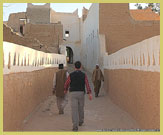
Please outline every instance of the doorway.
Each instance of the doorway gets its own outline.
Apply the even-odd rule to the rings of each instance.
[[[23,36],[24,34],[23,27],[24,26],[20,25],[20,32]]]
[[[67,55],[67,63],[72,64],[73,64],[73,51],[70,47],[66,47]]]

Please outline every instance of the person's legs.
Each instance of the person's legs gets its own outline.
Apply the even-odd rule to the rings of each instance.
[[[71,92],[71,106],[72,116],[73,130],[76,131],[78,130],[79,119],[78,104],[78,93],[76,92]]]
[[[62,99],[61,103],[62,101],[61,105],[63,112],[65,107],[68,103],[68,98],[67,93]]]
[[[63,103],[63,98],[61,97],[57,97],[57,105],[59,112],[59,114],[63,114],[63,112],[64,114],[62,105]]]
[[[95,88],[97,88],[96,93],[97,98],[100,90],[101,85],[101,81],[97,81],[96,83],[97,87]]]
[[[93,82],[94,86],[95,97],[97,97],[97,91],[98,89],[97,85],[97,81],[95,81]]]
[[[79,126],[81,126],[84,122],[84,92],[80,92],[79,103],[78,107],[79,111]]]

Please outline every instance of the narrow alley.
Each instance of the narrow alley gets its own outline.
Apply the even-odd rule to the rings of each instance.
[[[119,107],[112,103],[107,94],[103,88],[101,88],[100,94],[98,98],[94,98],[94,91],[93,94],[93,100],[89,101],[87,94],[85,97],[85,121],[83,125],[84,126],[79,127],[79,131],[101,131],[119,129],[132,129],[139,128],[139,127],[135,120],[133,120],[131,116],[127,113],[119,108]],[[23,131],[72,131],[71,110],[70,104],[70,100],[68,100],[68,104],[65,109],[64,114],[65,115],[59,115],[56,103],[56,97],[54,96],[49,96],[44,102],[40,104],[30,116],[24,120],[24,125]],[[91,81],[91,74],[87,72],[88,77],[91,88],[93,91],[93,87]],[[73,65],[69,65],[68,69],[69,73],[73,71]]]
[[[160,130],[160,36],[160,12],[155,12],[151,7],[152,3],[148,3],[146,8],[140,10],[135,7],[134,3],[54,3],[16,3],[9,8],[13,9],[9,12],[8,6],[14,3],[5,3],[3,22],[3,79],[3,132],[34,131],[72,131],[72,126],[70,92],[68,95],[68,103],[65,108],[64,115],[60,115],[57,107],[55,95],[52,94],[54,73],[58,71],[59,64],[67,66],[69,73],[74,72],[74,63],[79,60],[83,66],[83,72],[86,72],[92,91],[93,98],[90,102],[88,95],[85,95],[85,106],[84,124],[79,127],[79,131],[111,131],[128,130],[132,131],[136,129],[149,131]],[[99,97],[95,98],[91,76],[97,63],[104,74],[104,81],[101,86]],[[160,7],[160,3],[153,3],[156,7]],[[75,77],[74,81],[80,82]],[[19,7],[23,8],[18,12]],[[59,6],[60,11],[56,10]],[[74,90],[79,89],[75,86]],[[59,85],[63,87],[64,83]]]

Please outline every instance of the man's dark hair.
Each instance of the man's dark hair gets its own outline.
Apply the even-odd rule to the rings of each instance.
[[[63,69],[64,65],[63,64],[59,64],[59,69]]]
[[[75,67],[76,69],[80,69],[81,65],[81,63],[82,62],[79,61],[75,62]]]

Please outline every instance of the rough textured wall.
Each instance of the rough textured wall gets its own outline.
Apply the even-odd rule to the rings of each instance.
[[[52,87],[53,75],[56,70],[56,68],[47,68],[49,69],[45,69],[31,72],[16,73],[5,75],[3,77],[3,84],[4,96],[3,105],[4,107],[3,112],[4,110],[3,117],[4,121],[3,125],[4,127],[4,131],[20,131],[22,128],[23,121],[34,109],[40,102],[44,101],[47,96],[51,95],[52,91]]]
[[[84,7],[83,6],[82,13],[82,22],[83,20],[84,22],[87,17],[89,10]]]
[[[50,14],[51,18],[50,19],[51,23],[54,23],[61,22],[62,25],[63,23],[63,38],[64,40],[62,44],[61,45],[63,48],[67,46],[71,48],[73,51],[73,62],[80,60],[80,50],[81,46],[79,45],[81,45],[80,34],[80,20],[78,16],[78,10],[76,10],[72,13],[68,13],[56,12],[55,11],[51,9],[51,13]],[[66,37],[65,34],[66,31],[69,31],[69,37]]]
[[[63,25],[59,23],[55,24],[29,24],[29,23],[25,25],[25,37],[31,38],[35,38],[39,40],[43,45],[46,45],[46,50],[47,50],[46,52],[58,53],[59,44],[62,44],[63,38]]]
[[[130,15],[131,15],[133,19],[138,21],[139,19],[139,21],[146,20],[146,21],[155,20],[160,21],[160,15],[155,13],[156,12],[153,12],[151,8],[148,8],[144,9],[134,9],[130,10]]]
[[[78,44],[80,41],[80,27],[79,20],[80,22],[78,15],[78,10],[76,10],[72,13],[68,13],[56,12],[55,11],[51,9],[51,14],[50,12],[51,19],[50,17],[50,22],[53,23],[61,22],[61,23],[63,26],[63,38],[67,40],[65,41],[69,43],[67,44],[75,44],[73,43]],[[69,37],[66,37],[65,35],[65,31],[69,31]]]
[[[19,13],[14,13],[10,14],[7,24],[8,26],[12,27],[12,29],[16,32],[20,32],[20,26],[22,23],[23,22],[19,19],[26,19],[26,12],[21,12]]]
[[[139,124],[141,129],[160,129],[160,73],[156,72],[146,72],[142,71],[130,70],[120,69],[122,70],[106,70],[104,71],[105,79],[105,88],[108,92],[109,97],[111,98],[113,102],[120,106],[123,109],[129,113]]]
[[[50,22],[50,3],[48,3],[44,5],[34,5],[30,3],[28,3],[27,8],[27,12],[26,10],[27,14],[27,18],[30,23],[37,24],[49,24]]]
[[[44,52],[46,51],[45,47],[42,47],[40,50],[40,46],[41,44],[37,39],[25,37],[22,36],[18,33],[13,32],[13,30],[9,27],[7,25],[3,24],[3,41],[5,41],[21,45],[25,46],[38,50],[44,51]]]
[[[159,21],[136,21],[130,16],[129,5],[124,3],[122,4],[105,3],[101,4],[100,2],[99,7],[99,33],[101,34],[105,34],[106,40],[107,52],[110,54],[115,52],[123,48],[136,43],[145,39],[158,35],[160,35],[160,25]]]
[[[99,10],[99,4],[97,3],[94,3],[90,8],[87,17],[83,23],[82,30],[83,28],[82,35],[82,62],[84,67],[91,72],[94,68],[96,64],[99,64],[100,49],[99,42]]]

